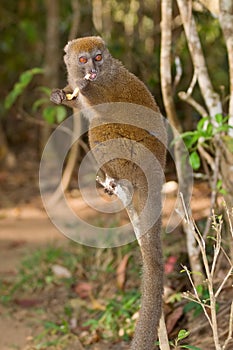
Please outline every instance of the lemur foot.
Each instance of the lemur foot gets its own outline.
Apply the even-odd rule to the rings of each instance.
[[[106,176],[105,180],[104,181],[98,176],[97,175],[96,181],[104,187],[104,192],[111,196],[114,194],[115,194],[115,190],[117,186],[116,181],[115,183],[114,179],[111,179]]]

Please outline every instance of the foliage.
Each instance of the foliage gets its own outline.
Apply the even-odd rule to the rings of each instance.
[[[160,16],[157,2],[147,0],[143,2],[135,1],[133,8],[127,1],[115,0],[108,3],[110,7],[109,16],[106,23],[112,23],[109,27],[105,27],[105,18],[100,18],[93,23],[90,19],[93,11],[96,19],[98,15],[93,7],[93,3],[80,0],[80,23],[77,36],[97,34],[104,36],[107,41],[112,53],[118,58],[123,61],[125,65],[142,78],[151,88],[154,94],[160,102],[159,81],[159,52],[160,32],[159,28]],[[2,70],[4,85],[2,91],[4,97],[10,90],[19,73],[32,68],[32,65],[43,66],[46,20],[46,16],[39,16],[46,11],[44,0],[38,0],[32,4],[30,0],[23,0],[16,2],[11,2],[3,0],[1,21],[2,25],[0,50],[2,59]],[[227,87],[228,79],[225,67],[227,63],[223,38],[217,20],[207,13],[197,14],[196,18],[203,45],[208,55],[208,65],[213,76],[214,85],[218,87],[222,85]],[[189,58],[186,41],[183,34],[179,32],[179,36],[174,30],[174,54],[181,58],[185,70],[179,88],[183,90],[188,81],[191,68]],[[69,30],[72,24],[72,18],[73,10],[70,2],[60,1],[59,29],[61,53],[68,39]],[[61,64],[61,86],[63,86],[65,77],[62,78],[64,70]],[[102,17],[106,16],[103,10]],[[99,28],[98,23],[103,23]]]
[[[200,144],[209,151],[213,150],[212,145],[213,147],[213,139],[217,134],[221,134],[227,132],[231,127],[228,123],[228,116],[224,116],[218,113],[215,117],[213,122],[210,117],[202,117],[197,124],[196,130],[192,131],[188,131],[181,134],[181,136],[184,140],[185,144],[188,149],[190,153],[190,164],[194,170],[198,170],[201,165],[201,161],[200,156],[198,152],[198,145]]]
[[[88,320],[83,326],[91,326],[91,330],[98,330],[99,333],[102,333],[104,338],[116,338],[121,337],[125,340],[127,340],[132,336],[134,329],[134,324],[132,316],[139,310],[140,298],[140,293],[137,291],[131,291],[127,293],[121,293],[116,298],[109,300],[104,311],[100,314],[98,318]]]
[[[223,225],[223,220],[222,215],[217,215],[213,214],[212,218],[212,234],[204,238],[194,222],[192,230],[199,247],[204,270],[203,275],[203,279],[205,283],[205,288],[199,285],[196,285],[191,273],[185,265],[184,270],[187,274],[193,290],[193,292],[188,291],[183,294],[184,298],[190,301],[186,309],[195,309],[196,316],[200,311],[200,306],[207,320],[212,333],[214,342],[216,349],[222,349],[226,348],[232,337],[233,301],[230,310],[228,331],[228,335],[225,335],[225,341],[220,338],[220,331],[217,319],[217,312],[219,308],[218,302],[220,293],[222,292],[224,287],[228,281],[232,284],[232,279],[233,265],[229,253],[225,250],[222,237]],[[223,256],[227,265],[221,283],[216,283],[216,279],[218,267],[218,263],[223,260]],[[211,240],[212,251],[211,258],[209,259],[206,241],[207,239]],[[229,227],[230,227],[231,239],[233,238],[233,232],[228,209],[226,210]],[[196,306],[192,304],[196,302]],[[224,345],[220,344],[224,341]]]
[[[30,341],[33,349],[66,349],[71,341],[75,342],[76,337],[71,326],[71,320],[76,318],[82,328],[85,319],[89,319],[85,326],[88,327],[88,333],[98,333],[101,337],[118,339],[121,337],[128,340],[132,335],[134,327],[134,323],[132,320],[132,315],[136,314],[139,308],[140,298],[140,293],[134,289],[124,292],[119,292],[105,303],[101,301],[101,308],[97,308],[92,304],[91,300],[80,297],[74,291],[74,287],[77,282],[77,274],[85,267],[85,275],[89,277],[87,284],[96,283],[101,283],[100,278],[106,281],[105,275],[111,276],[116,274],[114,266],[117,257],[126,254],[133,245],[129,245],[112,251],[108,249],[100,250],[70,244],[67,248],[61,247],[51,246],[39,249],[22,259],[20,263],[18,271],[12,283],[0,281],[0,285],[2,293],[0,301],[9,307],[14,304],[14,300],[31,300],[31,296],[46,295],[49,293],[55,294],[57,288],[65,293],[66,298],[62,300],[62,304],[51,310],[52,306],[47,314],[46,307],[36,306],[34,311],[44,316],[38,319],[44,329]],[[70,272],[72,277],[68,278],[57,277],[54,273],[53,266],[58,265],[67,268]],[[130,273],[136,274],[135,269],[135,264],[133,264]],[[81,316],[80,311],[76,311],[81,309],[85,316]]]
[[[58,347],[64,349],[67,345],[68,341],[69,343],[70,338],[75,337],[71,332],[70,326],[66,320],[62,320],[60,323],[56,323],[51,321],[45,321],[43,324],[44,330],[38,335],[34,338],[35,349],[41,350],[45,350],[48,348],[52,348],[55,346],[56,350],[57,348]]]
[[[46,87],[40,86],[38,89],[46,96],[38,99],[35,101],[32,107],[32,111],[35,112],[41,108],[42,108],[42,115],[43,117],[49,124],[60,123],[66,118],[67,114],[66,108],[64,106],[48,105],[51,92],[51,90],[50,89]]]
[[[193,316],[194,318],[199,316],[199,315],[203,313],[203,310],[201,305],[194,301],[191,301],[187,303],[184,308],[184,312],[187,313],[191,311],[193,312]],[[196,287],[200,299],[203,303],[204,304],[209,306],[210,298],[208,289],[202,285],[200,285]]]
[[[22,73],[19,78],[18,82],[16,82],[13,88],[10,92],[5,99],[4,105],[6,110],[10,109],[15,102],[18,97],[23,93],[28,86],[34,76],[38,74],[42,74],[44,72],[43,69],[39,68],[33,68]]]
[[[171,346],[175,348],[177,348],[179,345],[179,348],[182,348],[196,350],[201,350],[200,348],[190,345],[179,344],[181,341],[185,339],[189,336],[190,332],[184,329],[181,329],[178,334],[176,339],[172,342],[170,342]]]
[[[63,106],[49,105],[49,98],[52,91],[48,88],[41,85],[38,89],[41,93],[45,95],[45,97],[39,98],[34,101],[32,108],[32,112],[35,112],[42,108],[42,115],[45,121],[47,121],[49,124],[60,123],[65,119],[67,115],[66,108]],[[24,94],[24,92],[26,96],[28,94],[26,90],[35,75],[44,73],[44,70],[41,68],[34,68],[29,70],[22,73],[19,78],[18,82],[16,82],[13,88],[10,92],[6,97],[4,102],[5,110],[9,110],[16,101],[19,96]]]
[[[32,254],[24,258],[21,262],[19,270],[13,285],[10,288],[2,286],[2,294],[0,298],[1,301],[4,302],[12,300],[16,293],[23,292],[32,292],[39,291],[44,289],[49,285],[65,283],[69,286],[73,283],[72,277],[62,279],[57,277],[53,272],[51,268],[55,264],[59,264],[65,267],[70,270],[68,271],[74,272],[77,262],[74,256],[68,251],[66,251],[61,248],[53,247],[52,246],[45,249],[39,249]]]
[[[181,329],[178,333],[177,337],[173,340],[171,341],[168,341],[172,348],[177,349],[186,349],[197,350],[201,350],[201,349],[195,346],[184,344],[180,344],[180,342],[187,338],[189,336],[190,332],[184,329]],[[159,345],[159,342],[157,342],[157,345]]]

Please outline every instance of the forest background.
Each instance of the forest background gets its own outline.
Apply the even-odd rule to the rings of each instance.
[[[23,319],[23,328],[15,338],[10,334],[11,344],[3,343],[4,350],[13,344],[21,349],[67,348],[67,342],[79,342],[94,349],[100,341],[100,348],[104,348],[106,338],[119,349],[124,347],[132,336],[133,326],[127,321],[137,315],[138,291],[140,268],[135,270],[133,260],[137,261],[139,254],[135,245],[106,253],[69,245],[63,251],[59,244],[47,241],[52,229],[41,226],[43,241],[28,245],[26,231],[35,231],[34,215],[45,218],[39,194],[38,172],[42,151],[51,133],[71,112],[64,108],[58,109],[49,102],[49,93],[52,88],[66,86],[66,74],[63,58],[63,49],[69,39],[97,34],[104,38],[112,55],[122,61],[126,67],[144,81],[154,96],[163,114],[180,133],[190,153],[190,162],[195,173],[193,189],[180,161],[179,141],[173,144],[175,161],[168,157],[166,178],[172,189],[167,194],[173,206],[177,195],[177,175],[181,181],[180,190],[183,194],[186,219],[175,231],[176,236],[164,234],[165,269],[167,276],[165,299],[166,305],[165,312],[169,338],[173,343],[172,347],[227,349],[231,347],[233,310],[232,303],[232,222],[231,209],[233,202],[232,152],[233,80],[233,5],[226,1],[218,1],[86,0],[72,1],[38,0],[2,1],[1,5],[0,50],[1,54],[0,151],[0,215],[2,256],[7,262],[2,268],[1,286],[3,307],[0,311],[6,321],[15,309],[18,316],[16,328]],[[70,202],[79,197],[74,166],[80,163],[87,148],[75,145],[74,156],[67,159],[65,185]],[[55,306],[49,313],[42,312],[52,300],[60,300],[59,292],[66,300],[62,311]],[[116,284],[114,291],[107,285],[105,291],[99,287],[109,273]],[[192,215],[205,239],[213,237],[203,246],[199,236],[194,234]],[[53,268],[57,265],[67,269],[66,283]],[[25,223],[20,236],[18,230],[24,218],[32,218]],[[36,337],[29,332],[28,324],[33,323]],[[194,286],[193,292],[182,299],[181,295]],[[200,326],[188,334],[198,320],[194,317],[199,317]],[[34,310],[44,315],[35,321]],[[219,328],[218,313],[223,321]],[[12,253],[17,257],[11,265]],[[37,295],[44,291],[43,300]],[[189,208],[190,193],[193,201]],[[206,336],[201,339],[202,330]],[[94,273],[91,264],[96,266]],[[117,305],[112,300],[120,301]],[[209,264],[212,268],[208,274]],[[220,291],[223,297],[219,300]],[[180,273],[181,268],[186,274]]]

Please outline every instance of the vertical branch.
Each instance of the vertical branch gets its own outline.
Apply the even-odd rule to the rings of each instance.
[[[180,132],[182,131],[181,126],[178,119],[173,98],[172,80],[171,69],[171,56],[172,34],[172,30],[171,26],[172,20],[172,0],[162,0],[161,11],[162,16],[161,27],[161,67],[160,65],[161,73],[161,83],[163,99],[164,104],[167,116],[172,126]]]
[[[111,14],[112,6],[112,1],[110,0],[105,0],[104,3],[104,10],[102,15],[103,19],[103,32],[105,35],[106,40],[111,40],[112,29],[113,27],[112,12]]]
[[[222,108],[219,96],[214,90],[210,80],[206,64],[197,30],[195,21],[189,6],[191,2],[186,0],[177,0],[178,5],[184,28],[190,53],[191,55],[195,71],[202,94],[210,115],[211,117],[215,117],[215,115],[222,112]]]
[[[170,350],[170,348],[168,336],[166,326],[164,315],[163,311],[161,317],[158,331],[159,341],[160,349],[163,350]]]
[[[78,0],[72,0],[71,3],[73,15],[72,17],[72,21],[71,28],[69,34],[69,40],[75,39],[78,32],[79,27],[80,23],[80,16],[81,10],[80,1]]]
[[[219,21],[225,38],[228,55],[229,68],[230,78],[230,92],[229,113],[229,125],[233,126],[233,6],[232,1],[226,0],[219,0],[219,5],[220,9],[219,16]],[[229,134],[232,138],[233,136],[233,129],[229,129]]]
[[[12,169],[17,165],[17,161],[15,156],[13,152],[9,149],[6,137],[2,126],[1,121],[0,122],[0,163],[1,165],[5,165],[8,169]]]
[[[171,66],[171,56],[172,34],[172,0],[163,0],[162,3],[161,42],[161,57],[160,62],[162,95],[167,116],[171,125],[177,130],[181,133],[182,129],[177,116],[173,96]],[[188,165],[187,166],[188,159],[185,159],[181,142],[178,140],[175,144],[174,148],[175,156],[175,160],[180,190],[182,192],[185,203],[185,207],[188,208],[189,214],[191,214],[191,210],[189,204],[191,185],[190,171],[187,171]],[[192,229],[188,223],[183,221],[183,228],[186,235],[187,247],[190,263],[193,271],[201,272],[202,270],[199,260],[199,251],[196,245],[195,239],[192,232]],[[195,274],[195,281],[198,285],[201,282],[199,274]]]
[[[59,3],[55,0],[45,0],[45,4],[47,13],[46,40],[45,45],[45,68],[46,84],[50,87],[58,86],[58,74],[60,58],[59,49]],[[52,58],[52,64],[50,63]]]
[[[49,86],[47,87],[53,88],[54,86],[58,86],[58,75],[60,58],[59,49],[59,2],[55,0],[45,0],[46,14],[46,28],[45,51],[45,65],[44,63],[45,71],[45,78],[44,85]],[[49,136],[50,131],[50,127],[48,124],[43,127],[40,147],[43,149],[46,143]],[[52,64],[50,63],[52,59]]]
[[[229,323],[228,336],[225,342],[224,341],[223,350],[225,350],[228,344],[231,340],[233,336],[233,301],[232,301],[230,310]]]
[[[80,156],[80,147],[79,140],[76,140],[77,135],[81,135],[82,133],[82,122],[81,115],[77,116],[75,116],[76,112],[74,108],[73,111],[73,115],[74,113],[73,122],[73,139],[75,140],[71,147],[67,161],[66,166],[63,173],[62,180],[62,187],[64,192],[68,187],[70,183],[71,177],[73,173],[76,163]],[[73,13],[72,16],[72,22],[71,27],[68,38],[71,40],[75,39],[79,28],[80,22],[80,0],[72,0],[71,4]]]
[[[103,29],[103,16],[102,18],[103,10],[103,4],[102,0],[92,0],[93,14],[93,23],[97,31],[101,33]]]

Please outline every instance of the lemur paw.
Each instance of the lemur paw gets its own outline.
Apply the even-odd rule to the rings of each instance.
[[[66,95],[64,91],[65,90],[57,89],[55,90],[53,90],[50,96],[50,99],[53,103],[58,104],[62,104],[65,99],[66,101]]]
[[[114,194],[115,194],[115,190],[117,185],[116,184],[114,181],[110,181],[108,184],[108,186],[104,188],[104,192],[111,196]]]
[[[98,176],[97,175],[96,180],[100,185],[104,187],[104,192],[110,195],[116,194],[115,193],[115,192],[117,185],[115,181],[107,176],[106,177],[104,181]]]

